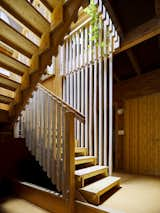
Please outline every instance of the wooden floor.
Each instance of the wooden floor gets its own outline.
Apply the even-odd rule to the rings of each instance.
[[[151,177],[147,176],[141,176],[124,174],[120,173],[121,174],[117,173],[113,175],[117,176],[116,175],[122,178],[121,183],[121,188],[103,203],[101,206],[102,207],[110,208],[125,213],[160,213],[160,178]]]
[[[0,205],[0,213],[49,213],[49,212],[42,209],[37,206],[26,201],[22,199],[16,198],[12,198],[8,199],[1,204]]]

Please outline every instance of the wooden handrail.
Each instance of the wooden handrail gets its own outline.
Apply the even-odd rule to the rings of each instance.
[[[62,100],[61,98],[57,96],[52,92],[42,85],[43,84],[38,83],[38,87],[40,88],[53,97],[56,101],[61,103],[67,110],[68,111],[73,113],[77,119],[83,123],[85,123],[85,116],[79,112],[71,106]]]

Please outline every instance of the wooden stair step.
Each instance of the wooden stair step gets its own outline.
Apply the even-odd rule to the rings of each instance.
[[[0,103],[8,104],[13,101],[13,99],[9,97],[5,96],[1,94],[0,95]]]
[[[76,170],[75,173],[76,179],[78,183],[77,184],[78,186],[83,187],[84,187],[84,183],[85,179],[87,179],[98,175],[103,174],[106,176],[107,176],[107,167],[105,166],[95,165],[97,166],[93,166],[82,169]]]
[[[75,165],[86,164],[87,163],[91,163],[95,165],[96,163],[96,157],[94,156],[82,156],[78,157],[75,157]]]
[[[8,55],[1,52],[0,53],[0,66],[3,68],[13,72],[19,75],[23,75],[25,71],[26,72],[29,71],[29,67],[28,66],[13,58],[9,56]]]
[[[52,12],[55,6],[55,4],[60,0],[41,0],[42,3]]]
[[[79,147],[75,147],[75,152],[76,154],[80,154],[87,155],[88,149],[87,148]]]
[[[27,0],[16,0],[16,4],[14,0],[1,0],[1,6],[12,15],[27,27],[33,32],[40,37],[43,33],[48,32],[49,32],[50,27],[50,23],[31,5]]]
[[[17,31],[5,22],[2,20],[0,20],[0,27],[1,31],[0,32],[0,36],[2,41],[15,49],[23,54],[28,57],[31,57],[37,50],[38,52],[38,46],[36,46],[33,42],[28,39],[23,35]]]
[[[80,191],[83,195],[90,203],[98,205],[99,203],[100,205],[100,196],[101,196],[108,191],[113,188],[117,186],[119,186],[120,182],[120,178],[118,177],[108,176],[91,184],[80,189]]]
[[[6,78],[5,76],[1,76],[0,74],[0,86],[6,89],[8,89],[12,91],[15,91],[19,85],[20,84],[16,82]]]

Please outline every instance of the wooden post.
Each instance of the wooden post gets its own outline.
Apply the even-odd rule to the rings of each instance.
[[[74,155],[75,151],[74,134],[74,114],[71,112],[66,112],[65,119],[65,141],[67,150],[64,151],[69,154],[67,155],[66,168],[67,169],[66,176],[66,182],[68,190],[67,194],[66,195],[66,213],[74,213],[75,193],[75,174],[74,176],[75,170],[75,164]]]

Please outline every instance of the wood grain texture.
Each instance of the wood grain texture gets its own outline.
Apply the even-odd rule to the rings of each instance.
[[[141,97],[134,99],[129,99],[125,101],[124,125],[124,130],[125,130],[123,158],[124,158],[123,165],[125,171],[135,173],[149,175],[160,175],[160,133],[159,129],[160,123],[160,113],[159,109],[160,101],[160,93]]]

